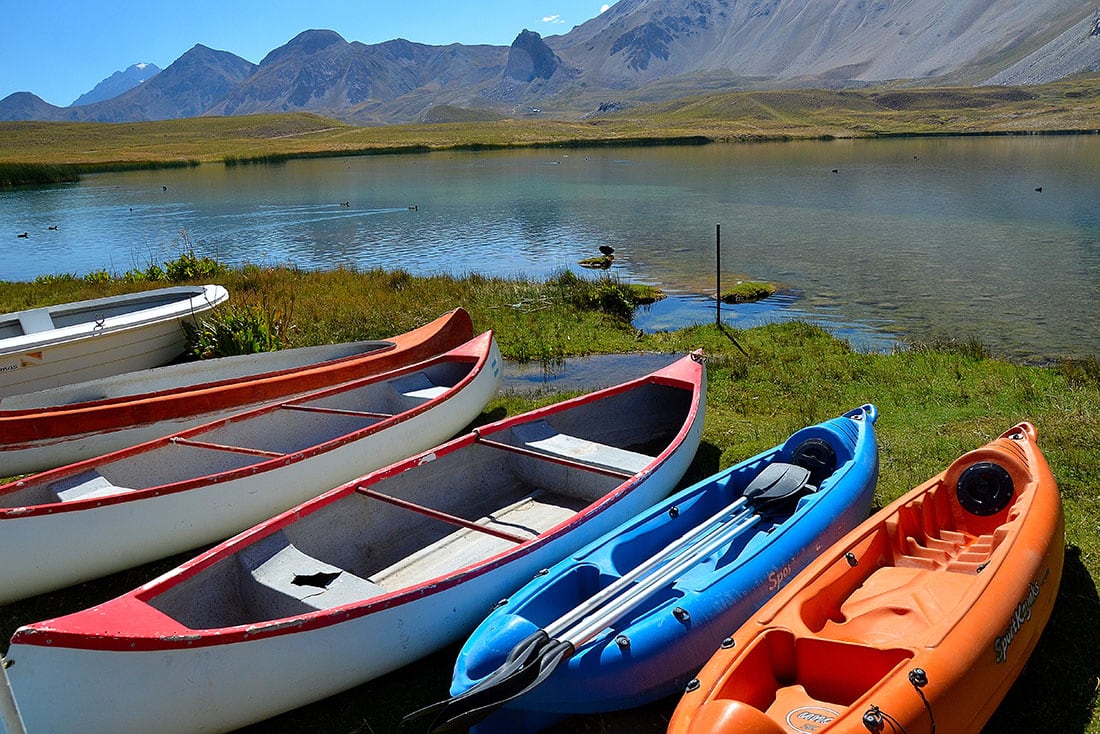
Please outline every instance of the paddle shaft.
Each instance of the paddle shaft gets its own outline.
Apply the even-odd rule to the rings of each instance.
[[[573,648],[578,648],[629,611],[652,594],[673,580],[684,571],[717,550],[760,521],[760,515],[752,514],[741,522],[716,534],[708,541],[702,543],[671,563],[619,598],[601,614],[583,620],[556,638],[572,643]]]
[[[737,516],[723,520],[724,516],[735,513],[747,504],[747,498],[742,496],[665,546],[645,561],[603,589],[543,628],[550,637],[554,637],[581,619],[595,611],[630,585],[694,543],[703,539]]]

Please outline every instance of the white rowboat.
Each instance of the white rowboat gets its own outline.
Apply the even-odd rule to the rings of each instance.
[[[228,299],[228,292],[219,285],[173,287],[38,308],[0,315],[0,397],[56,387],[61,385],[163,365],[182,354],[186,348],[182,321],[195,319]]]

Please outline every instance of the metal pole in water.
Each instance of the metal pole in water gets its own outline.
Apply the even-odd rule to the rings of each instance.
[[[721,325],[721,316],[720,309],[722,300],[721,287],[721,251],[720,224],[716,224],[716,304],[715,325]]]
[[[27,734],[22,720],[6,672],[7,661],[0,656],[0,722],[3,726],[3,731],[7,734]]]

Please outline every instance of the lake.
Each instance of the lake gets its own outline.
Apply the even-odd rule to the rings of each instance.
[[[639,312],[636,325],[649,331],[714,320],[715,226],[721,224],[722,280],[728,287],[738,276],[775,282],[782,291],[759,304],[723,307],[723,321],[738,328],[793,318],[819,323],[863,350],[888,350],[899,340],[978,339],[999,354],[1029,360],[1100,355],[1100,136],[1021,136],[790,142],[670,147],[559,149],[350,157],[293,161],[281,165],[203,166],[193,168],[92,175],[77,184],[0,192],[0,238],[8,238],[0,280],[29,280],[41,275],[106,270],[117,273],[170,259],[189,248],[229,263],[290,264],[307,269],[339,266],[401,268],[415,274],[480,272],[489,275],[543,277],[571,268],[605,244],[615,248],[614,277],[661,286],[672,298]]]

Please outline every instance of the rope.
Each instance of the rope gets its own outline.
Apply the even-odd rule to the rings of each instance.
[[[880,734],[888,723],[895,734],[908,734],[901,722],[875,705],[871,705],[869,709],[864,713],[862,720],[865,727],[873,734]],[[929,715],[931,734],[936,734],[937,727],[930,702],[923,692],[922,688],[928,684],[927,673],[921,668],[913,668],[908,675],[908,679],[921,699]]]

